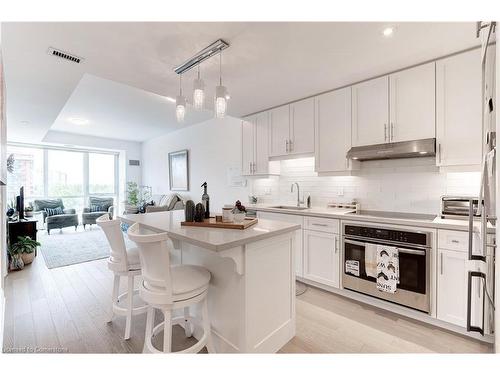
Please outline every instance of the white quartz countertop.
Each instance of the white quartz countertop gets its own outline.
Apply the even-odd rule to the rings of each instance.
[[[334,218],[343,220],[362,221],[388,224],[425,227],[430,228],[466,231],[468,231],[468,221],[459,219],[443,219],[437,215],[433,218],[425,219],[417,219],[382,217],[370,215],[365,215],[353,213],[353,210],[342,208],[314,207],[300,210],[292,209],[277,208],[272,206],[278,206],[278,204],[247,204],[245,208],[257,211],[271,212],[304,216],[308,216],[330,218]],[[480,225],[479,221],[474,221],[475,230],[478,230]],[[494,232],[494,226],[488,225],[489,232]]]
[[[258,223],[244,230],[201,227],[197,227],[181,226],[180,222],[184,220],[184,210],[173,211],[157,212],[142,214],[126,214],[118,216],[122,221],[131,224],[138,222],[146,228],[154,231],[165,232],[173,239],[187,242],[200,247],[215,251],[220,251],[228,249],[294,231],[301,228],[300,225],[278,221],[259,219]]]

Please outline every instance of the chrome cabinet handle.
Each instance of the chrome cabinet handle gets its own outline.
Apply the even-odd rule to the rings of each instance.
[[[394,135],[394,125],[391,121],[390,128],[391,126],[390,131],[390,141],[393,141]]]
[[[256,170],[255,164],[256,163],[252,163],[252,173],[255,173],[255,168]]]
[[[443,275],[443,253],[440,253],[440,274]]]
[[[285,140],[286,144],[286,151],[288,154],[289,150],[289,141],[287,140]]]
[[[338,243],[338,238],[335,238],[334,244],[335,252],[336,253],[338,253],[338,246],[339,248]]]
[[[325,224],[315,223],[311,223],[311,225],[316,226],[326,227],[329,225]]]
[[[293,151],[293,144],[292,140],[289,140],[289,150],[290,152]]]
[[[442,162],[442,150],[441,143],[439,143],[438,146],[439,162],[440,165]]]
[[[384,142],[388,141],[387,140],[387,124],[384,123]]]
[[[450,242],[457,244],[460,242],[457,240],[453,240]]]

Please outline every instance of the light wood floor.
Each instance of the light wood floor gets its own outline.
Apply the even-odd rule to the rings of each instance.
[[[144,336],[145,316],[139,316],[134,319],[132,338],[126,342],[121,338],[124,331],[124,317],[119,317],[109,324],[105,321],[109,313],[113,275],[106,269],[106,259],[48,270],[45,265],[42,254],[38,255],[34,263],[23,270],[8,274],[6,286],[6,307],[4,345],[4,353],[26,348],[45,351],[56,350],[73,353],[141,353]],[[281,349],[282,353],[393,353],[448,352],[465,353],[492,352],[492,346],[408,319],[310,287],[306,292],[297,299],[297,335]],[[185,339],[182,329],[174,329],[174,350],[178,350],[189,344],[189,339]]]

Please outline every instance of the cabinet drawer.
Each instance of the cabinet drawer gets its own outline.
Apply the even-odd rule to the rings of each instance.
[[[314,217],[304,217],[304,229],[339,234],[339,220],[337,219],[318,218]]]
[[[444,249],[464,252],[468,252],[468,232],[463,231],[445,230],[438,230],[438,248]],[[474,232],[473,237],[473,250],[477,249],[479,244],[479,234]]]

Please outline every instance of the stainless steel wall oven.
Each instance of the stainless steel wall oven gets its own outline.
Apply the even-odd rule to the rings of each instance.
[[[408,307],[428,313],[430,312],[430,264],[432,247],[431,242],[431,233],[417,230],[397,230],[393,228],[375,225],[371,223],[362,224],[345,222],[342,227],[343,241],[343,266],[342,279],[344,288],[372,296]],[[367,275],[365,265],[365,248],[367,244],[386,245],[398,248],[399,258],[399,282],[395,293],[382,292],[376,288],[376,278]],[[353,272],[352,267],[345,266],[355,264],[360,268]]]

